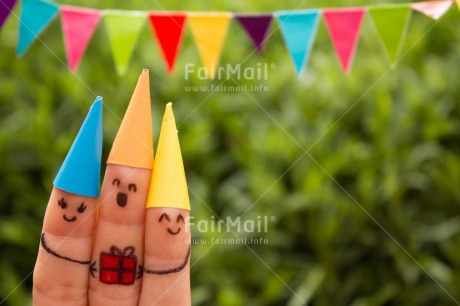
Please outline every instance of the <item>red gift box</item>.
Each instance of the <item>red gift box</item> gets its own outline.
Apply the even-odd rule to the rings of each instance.
[[[126,247],[123,251],[116,247],[112,246],[109,253],[105,252],[101,252],[100,257],[100,281],[107,284],[114,284],[129,285],[134,283],[136,275],[137,267],[137,258],[134,254],[135,250],[133,246]]]

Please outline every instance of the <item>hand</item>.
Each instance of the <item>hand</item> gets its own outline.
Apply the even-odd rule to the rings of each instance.
[[[90,124],[101,123],[92,119],[101,107],[96,101],[82,127],[58,175],[46,210],[34,276],[33,303],[39,305],[190,305],[190,290],[189,267],[190,251],[189,203],[176,129],[171,104],[167,106],[155,163],[153,168],[153,145],[150,132],[137,133],[139,121],[151,121],[150,116],[150,96],[145,93],[148,89],[148,72],[144,70],[129,106],[110,154],[100,195],[94,193],[94,186],[99,186],[99,181],[91,183],[92,187],[88,189],[85,182],[81,182],[87,175],[88,162],[83,157],[94,153],[93,149],[77,150],[83,140],[94,139],[96,150],[100,145],[97,141],[98,128],[87,128]],[[144,119],[139,113],[139,104],[149,109],[144,112]],[[73,178],[76,182],[69,179],[74,173],[78,174]],[[81,166],[72,168],[72,162]],[[135,138],[140,134],[147,136]],[[88,177],[94,180],[94,174]]]

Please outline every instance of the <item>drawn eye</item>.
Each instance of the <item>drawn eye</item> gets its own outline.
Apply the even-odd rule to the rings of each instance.
[[[180,213],[177,217],[176,221],[178,224],[181,219],[184,224],[185,222],[185,221],[182,215]]]
[[[62,199],[58,200],[58,205],[63,209],[65,209],[67,206],[67,201],[66,203],[63,197]]]
[[[79,213],[83,213],[85,211],[86,207],[83,202],[82,202],[80,206],[79,206],[77,210]]]
[[[116,184],[118,188],[120,185],[120,180],[117,178],[115,178],[112,183],[112,185],[115,185]]]
[[[165,217],[169,222],[170,220],[170,218],[168,214],[164,213],[160,216],[159,221],[160,223]]]
[[[129,184],[128,186],[128,190],[131,191],[137,192],[137,188],[135,184]]]

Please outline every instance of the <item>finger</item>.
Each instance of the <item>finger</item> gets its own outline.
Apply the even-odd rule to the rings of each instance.
[[[145,250],[144,257],[144,274],[140,301],[139,305],[181,305],[185,306],[190,305],[191,301],[190,294],[190,267],[189,263],[190,251],[190,231],[188,226],[189,210],[170,208],[148,208],[146,215]]]
[[[144,276],[140,301],[140,305],[177,305],[186,306],[191,304],[190,291],[190,241],[189,214],[190,206],[187,187],[181,153],[171,103],[166,106],[155,163],[155,169],[152,177],[147,204],[145,240],[144,269]]]
[[[102,140],[102,101],[99,97],[93,105],[78,134],[54,182],[54,187],[46,210],[38,255],[34,273],[33,301],[35,305],[87,305],[87,295],[89,266],[97,207],[97,198],[99,194],[99,186]]]
[[[89,301],[91,305],[137,305],[141,286],[140,276],[142,276],[141,267],[143,263],[143,241],[145,210],[145,205],[151,173],[149,169],[139,169],[118,165],[108,164],[101,192],[101,199],[93,250],[89,291]],[[129,185],[136,187],[130,190]]]
[[[35,305],[87,305],[87,295],[89,266],[91,255],[92,238],[96,213],[97,198],[90,198],[76,195],[54,188],[51,195],[46,213],[40,241],[40,247],[34,272],[33,300]],[[84,213],[78,213],[81,202],[86,208]],[[62,204],[68,206],[63,209]]]
[[[153,164],[153,138],[152,133],[148,70],[143,70],[111,150],[101,192],[99,211],[92,255],[91,272],[89,287],[89,304],[94,305],[137,305],[141,286],[141,282],[143,258],[143,242],[145,211],[145,206]]]

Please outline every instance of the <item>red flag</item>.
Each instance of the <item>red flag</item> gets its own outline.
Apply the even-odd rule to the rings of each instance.
[[[61,13],[63,34],[68,62],[71,70],[76,71],[89,42],[99,22],[101,16],[101,12],[97,10],[84,8],[80,8],[68,6],[61,6],[60,9]]]
[[[349,73],[356,49],[359,37],[359,33],[364,15],[366,9],[362,8],[349,8],[345,9],[332,9],[324,10],[323,13],[324,19],[334,47],[341,64],[343,71],[347,74]]]
[[[178,51],[180,47],[183,36],[183,30],[186,18],[185,14],[176,13],[172,14],[156,13],[149,13],[149,19],[152,30],[155,34],[164,58],[166,62],[169,74],[173,72],[174,66]]]

